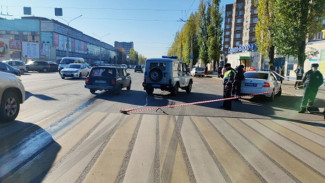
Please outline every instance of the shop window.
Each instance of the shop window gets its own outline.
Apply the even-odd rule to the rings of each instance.
[[[225,42],[229,42],[230,40],[230,38],[225,38]]]
[[[239,34],[239,33],[235,35],[235,38],[241,38],[242,36],[242,34]]]
[[[230,25],[226,25],[226,29],[230,29],[232,27]]]
[[[226,21],[227,23],[231,22],[231,18],[227,18]]]
[[[224,45],[224,48],[227,48],[225,49],[229,48],[229,45]]]
[[[239,16],[243,15],[243,10],[239,10],[241,11],[237,11],[237,16]]]
[[[226,31],[225,34],[226,35],[230,35],[230,31]]]
[[[241,41],[236,41],[235,44],[235,46],[239,46],[241,43]]]

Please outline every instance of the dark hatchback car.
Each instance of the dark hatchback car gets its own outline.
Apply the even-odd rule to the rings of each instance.
[[[31,71],[46,72],[57,72],[58,70],[58,64],[54,63],[56,62],[46,61],[32,61],[34,62],[29,62],[26,66],[27,71]]]
[[[134,72],[139,72],[143,73],[143,70],[141,66],[139,65],[137,65],[136,67],[135,65]]]
[[[114,91],[117,95],[123,87],[128,89],[126,90],[130,90],[132,81],[129,73],[127,73],[126,69],[117,67],[105,66],[99,66],[97,67],[93,67],[90,72],[89,76],[86,78],[85,83],[85,88],[91,89],[90,90],[90,91],[93,95],[98,90],[110,91]]]
[[[20,70],[13,67],[5,63],[0,62],[0,71],[14,74],[18,76],[22,75],[21,74],[21,71]]]

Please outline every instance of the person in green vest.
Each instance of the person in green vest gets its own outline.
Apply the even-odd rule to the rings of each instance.
[[[228,63],[224,65],[226,66],[225,67],[226,71],[224,75],[223,82],[224,87],[223,96],[225,98],[230,98],[232,93],[232,87],[235,80],[236,75],[236,71],[230,66],[232,65]],[[222,108],[226,109],[227,110],[231,110],[232,106],[232,100],[224,100]]]
[[[315,99],[319,88],[323,83],[323,77],[321,72],[319,71],[318,70],[318,64],[312,64],[312,68],[305,74],[302,80],[302,82],[304,86],[304,95],[302,99],[301,107],[300,108],[299,113],[305,113],[306,109],[310,112],[312,112],[313,108],[314,108],[313,105]]]

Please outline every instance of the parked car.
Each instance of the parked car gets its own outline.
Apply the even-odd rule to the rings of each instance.
[[[47,61],[33,61],[28,63],[27,62],[26,67],[27,71],[31,71],[46,72],[56,72],[58,67],[58,66],[55,62]]]
[[[155,58],[146,60],[143,86],[149,96],[153,93],[155,88],[158,88],[162,90],[170,91],[172,95],[178,94],[180,88],[184,90],[188,93],[192,91],[193,80],[190,74],[187,69],[185,62],[171,58]]]
[[[89,76],[88,75],[90,70],[86,64],[69,64],[69,66],[68,67],[61,70],[60,73],[62,79],[65,79],[65,77],[80,78]]]
[[[24,87],[19,78],[12,74],[7,73],[3,72],[0,72],[0,84],[1,82],[0,89],[0,122],[7,122],[15,120],[19,112],[20,106],[24,101],[25,99],[25,91]]]
[[[60,62],[59,67],[59,71],[60,71],[65,68],[69,66],[69,64],[75,63],[79,63],[84,64],[86,63],[84,59],[80,57],[63,57]]]
[[[11,66],[15,68],[20,70],[21,74],[24,74],[22,73],[27,72],[26,66],[24,62],[20,60],[5,60],[7,61],[3,61],[1,62],[6,63]]]
[[[121,64],[121,68],[126,69],[127,69],[127,65],[125,64]]]
[[[89,76],[86,78],[85,83],[85,88],[91,89],[90,90],[90,91],[93,95],[98,90],[113,91],[118,94],[122,88],[127,88],[127,90],[130,90],[131,88],[132,81],[129,73],[127,73],[126,69],[118,67],[99,66],[97,67],[93,67],[90,72]]]
[[[241,92],[243,94],[259,94],[263,96],[268,97],[270,101],[274,101],[276,95],[277,96],[281,96],[282,92],[281,84],[279,83],[274,74],[274,73],[266,71],[249,71],[244,73],[245,78],[246,79],[242,81]]]
[[[204,77],[205,74],[204,73],[205,69],[204,71],[204,68],[192,68],[191,73],[191,75],[195,77],[195,76]]]
[[[21,71],[20,70],[13,67],[5,63],[0,62],[0,71],[9,73],[14,74],[18,76],[19,76],[21,75]]]
[[[135,65],[134,72],[139,72],[143,73],[143,70],[141,66],[139,65],[137,65],[136,67]]]

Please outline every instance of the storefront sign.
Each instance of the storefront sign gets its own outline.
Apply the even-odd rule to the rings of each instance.
[[[257,50],[257,46],[254,44],[250,44],[248,45],[241,45],[237,47],[231,48],[228,49],[228,53],[232,54],[235,53],[250,51],[255,51]]]

